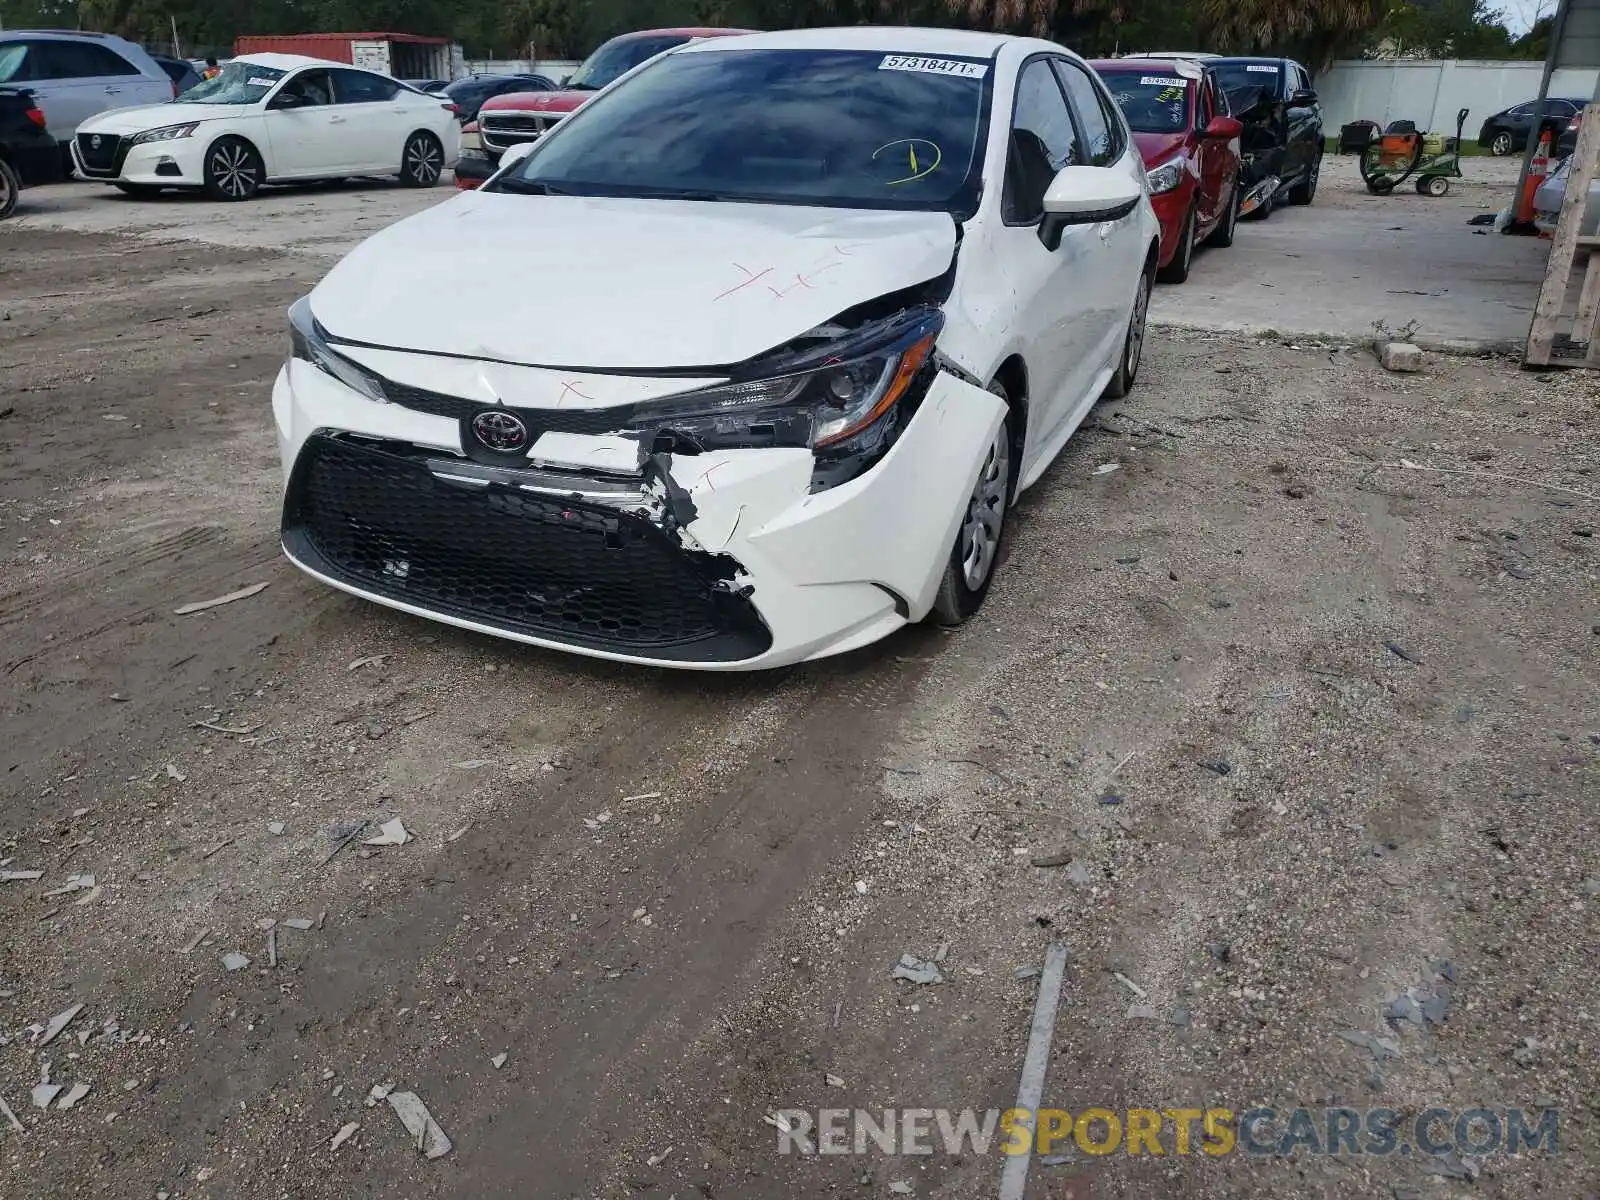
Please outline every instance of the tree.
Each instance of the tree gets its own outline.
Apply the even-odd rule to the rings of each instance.
[[[1391,5],[1373,34],[1375,45],[1389,55],[1404,57],[1506,59],[1514,56],[1514,42],[1500,11],[1489,7],[1485,0],[1401,0]]]

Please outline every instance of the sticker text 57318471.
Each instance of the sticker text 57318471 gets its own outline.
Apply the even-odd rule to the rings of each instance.
[[[1183,78],[1148,76],[1141,76],[1139,82],[1141,86],[1175,87],[1182,88],[1186,86],[1186,82]]]
[[[954,59],[899,55],[886,55],[879,65],[879,69],[949,75],[968,78],[983,78],[987,71],[987,65]]]

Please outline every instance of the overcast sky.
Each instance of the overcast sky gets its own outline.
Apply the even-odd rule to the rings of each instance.
[[[1491,0],[1491,7],[1497,6],[1503,11],[1506,26],[1515,34],[1524,34],[1539,17],[1552,15],[1556,6],[1556,0]]]

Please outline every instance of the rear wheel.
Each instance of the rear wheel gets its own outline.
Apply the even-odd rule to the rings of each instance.
[[[990,588],[1003,537],[1012,479],[1012,413],[1008,408],[988,448],[942,578],[930,615],[941,625],[948,627],[960,625],[972,616],[982,604]],[[989,390],[1009,402],[1004,386],[997,381],[989,385]]]
[[[443,150],[439,140],[430,133],[421,131],[414,133],[407,141],[403,150],[400,179],[407,187],[431,187],[437,183],[443,171]]]
[[[256,149],[242,138],[229,136],[218,139],[207,151],[204,170],[206,192],[215,199],[226,201],[244,201],[255,196],[264,180],[264,165]]]
[[[1290,203],[1297,205],[1310,205],[1314,199],[1319,181],[1322,156],[1320,151],[1313,160],[1305,177],[1290,190],[1288,198]]]
[[[1171,260],[1166,266],[1159,269],[1157,277],[1162,283],[1179,284],[1185,282],[1189,275],[1193,255],[1196,212],[1192,206],[1187,213],[1180,231],[1178,242]]]
[[[1153,285],[1153,272],[1148,268],[1141,276],[1120,362],[1103,394],[1104,398],[1119,399],[1127,395],[1134,383],[1141,360],[1146,328],[1149,301]]]
[[[0,219],[5,219],[13,213],[18,204],[21,187],[19,178],[13,170],[4,160],[0,158]]]
[[[1225,248],[1233,244],[1242,201],[1240,187],[1236,181],[1230,202],[1222,220],[1207,239],[1207,244],[1212,247]]]
[[[1417,193],[1437,198],[1444,196],[1449,191],[1449,178],[1442,176],[1429,176],[1418,180],[1416,184]]]

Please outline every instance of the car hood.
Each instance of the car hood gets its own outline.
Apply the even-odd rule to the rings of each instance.
[[[109,110],[98,114],[79,124],[77,132],[111,134],[124,136],[171,125],[236,117],[252,111],[254,106],[183,103],[178,101]]]
[[[731,365],[770,350],[859,304],[937,277],[951,266],[958,230],[949,213],[875,211],[772,205],[606,198],[540,197],[476,191],[418,214],[375,235],[342,260],[310,295],[315,318],[336,338],[382,347],[534,365],[633,370]]]
[[[597,94],[593,91],[543,91],[508,93],[487,99],[480,109],[480,113],[492,113],[497,111],[569,113]]]
[[[1184,148],[1186,140],[1184,133],[1149,133],[1135,131],[1133,136],[1145,165],[1151,167],[1164,162],[1174,154]]]

